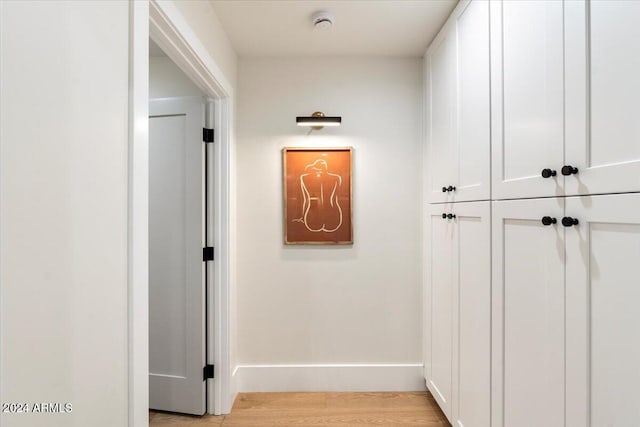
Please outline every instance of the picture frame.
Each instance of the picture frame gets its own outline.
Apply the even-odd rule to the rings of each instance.
[[[283,224],[284,244],[289,245],[346,245],[353,244],[352,166],[353,147],[329,148],[310,148],[286,147],[282,149],[283,161]]]

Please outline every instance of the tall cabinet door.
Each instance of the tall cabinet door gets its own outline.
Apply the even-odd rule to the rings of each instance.
[[[577,168],[579,173],[566,177],[566,194],[590,194],[640,191],[640,103],[640,25],[640,1],[609,0],[605,1],[566,2],[566,123],[567,129],[566,152],[566,163]]]
[[[451,204],[428,205],[425,229],[426,238],[425,245],[426,267],[425,282],[425,304],[428,306],[426,312],[430,314],[426,332],[426,340],[430,342],[430,352],[425,358],[425,370],[427,386],[447,417],[451,420],[452,372],[452,364],[453,290],[453,263],[454,251],[455,223],[453,219],[443,218],[443,215],[452,214]]]
[[[559,196],[563,194],[563,177],[560,172],[564,157],[563,44],[563,1],[490,1],[491,15],[491,64],[492,134],[493,138],[492,155],[492,190],[494,199]],[[542,169],[556,170],[556,176],[542,177]]]
[[[482,0],[473,0],[461,4],[455,21],[456,37],[456,81],[457,89],[455,127],[455,158],[451,166],[456,174],[453,185],[457,187],[452,198],[456,201],[489,200],[490,196],[490,81],[489,26],[489,2]]]
[[[564,200],[559,198],[493,202],[492,215],[493,256],[492,322],[492,427],[564,427],[564,297],[564,228],[561,224]],[[543,225],[541,219],[546,216],[556,219],[556,224]]]
[[[455,70],[454,66],[455,54],[455,40],[451,31],[445,27],[434,41],[426,55],[426,84],[427,90],[425,103],[427,116],[426,147],[426,159],[427,171],[425,191],[426,200],[433,202],[451,201],[453,196],[452,192],[443,191],[443,187],[455,186],[455,172],[451,166],[454,162],[455,151],[453,126],[455,102]]]
[[[490,427],[490,384],[491,302],[491,233],[490,202],[455,203],[452,210],[455,214],[456,230],[455,234],[453,275],[454,281],[453,373],[452,402],[453,426],[482,427]]]
[[[566,215],[579,221],[577,225],[566,229],[567,343],[567,427],[596,427],[605,426],[628,427],[640,425],[640,392],[638,388],[640,373],[638,366],[640,359],[640,312],[638,305],[640,296],[640,194],[567,197]]]

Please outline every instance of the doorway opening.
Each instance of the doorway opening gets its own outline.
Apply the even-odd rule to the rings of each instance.
[[[214,103],[207,100],[205,95],[150,38],[149,43],[149,345],[149,409],[196,415],[201,415],[214,409],[208,407],[208,394],[213,393],[206,385],[215,378],[215,367],[208,343],[214,338],[207,335],[212,319],[207,297],[210,293],[207,277],[213,273],[213,235],[209,217],[214,211],[208,207],[213,201],[210,179],[213,175],[212,147]]]
[[[150,399],[150,345],[149,269],[150,253],[150,187],[150,132],[154,132],[150,125],[149,39],[151,39],[197,88],[204,97],[207,110],[205,127],[215,128],[215,141],[202,155],[202,162],[209,162],[211,173],[201,180],[203,190],[210,196],[202,206],[201,235],[202,241],[200,267],[210,264],[204,277],[203,300],[209,314],[204,324],[204,334],[207,338],[204,365],[199,367],[201,384],[205,387],[204,407],[209,415],[229,413],[234,396],[231,385],[230,341],[231,337],[230,288],[231,266],[230,260],[231,224],[231,127],[233,111],[233,89],[218,66],[216,61],[193,32],[173,3],[151,0],[147,2],[131,2],[130,128],[129,173],[129,367],[129,427],[148,426]],[[202,261],[202,251],[207,245],[215,248],[215,263]],[[161,111],[156,117],[164,116],[173,117],[173,126],[189,114]],[[179,356],[166,357],[165,364],[175,371],[182,362]],[[215,365],[213,379],[203,380],[208,364]],[[165,369],[164,376],[172,376],[171,370]],[[185,167],[182,172],[186,181]],[[174,365],[166,364],[178,360]]]

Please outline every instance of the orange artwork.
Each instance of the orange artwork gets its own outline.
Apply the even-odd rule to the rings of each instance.
[[[299,148],[283,148],[284,180],[284,244],[352,244],[352,178],[351,174],[352,160],[352,148],[311,149]]]

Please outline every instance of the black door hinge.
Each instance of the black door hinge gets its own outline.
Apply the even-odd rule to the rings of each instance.
[[[209,261],[213,261],[214,259],[214,248],[212,247],[204,247],[203,250],[203,260],[204,262]]]
[[[205,381],[208,379],[213,379],[214,377],[214,365],[206,365],[203,369],[203,381]]]
[[[214,141],[214,129],[203,128],[203,141],[206,143],[213,143]]]

